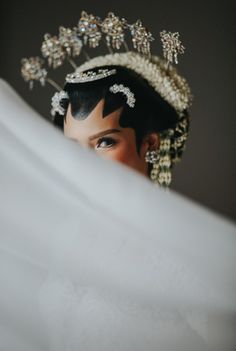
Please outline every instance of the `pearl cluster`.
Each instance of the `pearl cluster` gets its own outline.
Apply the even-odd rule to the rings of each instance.
[[[125,41],[125,32],[127,28],[130,33],[132,38],[133,47],[139,52],[145,55],[150,55],[150,42],[154,40],[151,33],[143,26],[140,20],[138,20],[133,24],[129,24],[126,19],[122,18],[121,19],[112,12],[109,12],[107,16],[104,20],[96,16],[89,14],[84,11],[82,11],[80,19],[78,25],[78,32],[79,36],[83,37],[85,46],[88,43],[90,47],[94,48],[98,46],[102,38],[102,33],[106,34],[105,35],[105,40],[110,52],[112,52],[112,49],[117,50],[121,49],[122,45],[127,49],[129,49]]]
[[[65,59],[71,57],[79,56],[82,48],[82,41],[78,37],[75,30],[61,26],[59,29],[59,36],[52,36],[48,33],[44,35],[44,40],[41,47],[42,56],[48,59],[48,65],[53,67],[54,69],[60,66],[64,63]]]
[[[21,60],[22,67],[21,68],[21,73],[24,80],[30,84],[30,89],[34,88],[33,87],[33,82],[38,80],[44,86],[46,81],[47,73],[47,71],[42,67],[43,63],[42,59],[38,57],[32,57],[28,59],[25,58]]]
[[[161,39],[163,46],[163,54],[164,58],[166,58],[168,62],[174,62],[178,65],[178,53],[183,54],[185,49],[180,40],[179,39],[179,33],[177,32],[174,33],[170,32],[166,32],[165,30],[160,33]]]
[[[120,19],[119,17],[114,15],[114,13],[110,12],[109,11],[107,18],[105,18],[101,25],[102,32],[106,34],[106,41],[109,48],[110,46],[114,49],[119,50],[124,42],[124,36],[125,38],[124,31],[125,27],[126,29],[126,22],[124,19]]]
[[[151,43],[154,39],[151,33],[147,31],[147,29],[143,26],[141,21],[137,19],[136,23],[130,26],[131,28],[132,40],[134,48],[138,50],[137,51],[145,55],[150,55],[150,41]]]
[[[80,21],[79,19],[78,26],[78,34],[83,37],[84,42],[85,46],[88,42],[91,48],[96,48],[99,44],[100,41],[102,37],[102,35],[99,29],[100,19],[97,17],[91,14],[90,15],[88,14],[84,11],[82,11]]]
[[[170,154],[169,152],[171,143],[170,139],[167,137],[162,139],[161,138],[159,150],[158,151],[159,157],[157,161],[153,165],[150,176],[153,182],[158,184],[163,187],[167,187],[170,185],[171,181],[172,178],[170,169],[171,165],[171,159]]]
[[[63,91],[57,92],[56,92],[52,98],[51,103],[52,106],[51,113],[54,117],[56,113],[60,113],[58,114],[63,115],[65,114],[65,110],[61,105],[60,103],[62,99],[69,99],[68,93],[62,90]]]
[[[127,104],[132,108],[134,108],[136,99],[135,99],[134,95],[130,90],[127,86],[126,88],[123,84],[114,84],[114,85],[109,88],[109,89],[112,93],[116,93],[121,92],[125,95],[126,95],[127,99]]]
[[[159,159],[159,154],[158,150],[147,150],[146,154],[145,155],[145,161],[152,164],[158,163],[157,162]]]

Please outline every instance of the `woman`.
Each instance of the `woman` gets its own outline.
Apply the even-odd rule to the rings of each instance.
[[[73,66],[76,72],[67,75],[65,88],[53,96],[52,100],[54,123],[62,128],[66,136],[77,141],[83,146],[95,149],[99,155],[125,164],[163,186],[168,186],[171,182],[171,169],[176,161],[180,160],[184,149],[189,127],[189,120],[188,109],[191,103],[191,94],[187,82],[177,72],[171,64],[174,60],[177,64],[177,55],[185,50],[179,39],[179,33],[161,32],[165,60],[150,55],[150,43],[153,39],[151,34],[146,29],[139,20],[131,25],[125,20],[118,17],[111,13],[102,21],[98,18],[83,11],[77,27],[73,30],[60,27],[59,36],[54,38],[47,34],[42,45],[42,55],[48,59],[48,63],[57,69],[66,58]],[[47,81],[55,86],[55,83],[50,80],[39,58],[23,59],[22,75],[26,81],[40,80],[43,85]],[[80,55],[86,45],[93,48],[99,46],[103,33],[107,34],[105,38],[110,54],[96,57],[91,60],[85,51],[87,62],[77,67],[71,57]],[[134,48],[137,52],[128,50],[125,40],[125,30],[130,31]],[[125,53],[114,53],[113,49],[118,51],[123,45],[126,49]]]
[[[3,136],[1,175],[4,186],[5,200],[0,212],[4,230],[1,242],[6,258],[0,266],[5,299],[1,299],[1,310],[6,311],[6,300],[10,307],[2,316],[1,325],[15,332],[16,318],[20,327],[28,326],[18,335],[31,336],[32,341],[39,334],[44,336],[42,347],[27,349],[74,350],[185,350],[190,349],[209,350],[207,336],[205,312],[218,312],[224,322],[222,336],[227,328],[223,314],[231,310],[236,281],[232,276],[235,253],[234,228],[201,211],[191,203],[181,202],[174,193],[168,198],[149,184],[123,171],[102,162],[65,140],[46,124],[41,128],[42,121],[32,118],[31,110],[28,114],[17,107],[12,114],[12,99],[8,98],[5,113],[0,116]],[[63,128],[66,136],[74,139],[84,146],[94,148],[98,153],[121,162],[136,170],[163,185],[170,183],[170,168],[181,156],[187,136],[190,93],[187,85],[168,62],[181,50],[176,36],[163,33],[167,62],[149,55],[149,35],[139,23],[132,26],[134,46],[142,52],[112,53],[89,60],[66,78],[66,87],[53,97],[54,121]],[[72,31],[61,29],[59,38],[46,37],[43,46],[43,55],[56,67],[80,51],[78,37]],[[118,23],[112,14],[101,23],[95,18],[84,14],[78,29],[84,42],[95,46],[100,39],[100,29],[106,32],[106,22]],[[27,81],[50,81],[38,58],[23,61],[23,75]],[[110,48],[119,47],[123,35],[106,36]],[[42,327],[38,304],[38,287],[40,287],[40,309],[46,322],[46,327]],[[5,272],[16,279],[18,289],[7,281]],[[11,350],[20,349],[18,339],[9,338],[14,345]],[[153,171],[146,168],[145,159],[153,166]],[[214,328],[214,347],[219,332]],[[25,315],[27,320],[40,323],[21,323]],[[25,311],[25,307],[34,315],[30,319]],[[17,304],[24,310],[12,309]],[[18,214],[13,222],[11,213]],[[10,112],[13,118],[5,118]],[[30,265],[36,269],[25,269]],[[19,110],[23,120],[19,120]]]
[[[235,350],[235,298],[236,294],[235,261],[236,240],[235,225],[173,192],[167,195],[145,179],[101,159],[72,143],[41,118],[4,82],[0,80],[0,158],[1,162],[0,181],[0,227],[0,349],[17,351],[40,350],[61,351],[94,350],[113,351],[200,350]]]

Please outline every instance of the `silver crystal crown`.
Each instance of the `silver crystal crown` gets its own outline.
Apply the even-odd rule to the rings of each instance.
[[[178,55],[184,53],[185,49],[180,40],[178,32],[168,32],[164,30],[160,34],[163,47],[163,52],[164,60],[151,54],[151,43],[154,39],[152,35],[139,19],[131,25],[126,19],[116,16],[113,12],[109,12],[107,16],[103,19],[83,11],[76,27],[70,28],[60,27],[58,35],[45,34],[41,49],[42,55],[46,60],[43,60],[39,57],[32,57],[28,59],[23,59],[21,72],[25,81],[29,82],[31,89],[35,81],[39,81],[44,86],[46,82],[50,84],[59,91],[63,89],[54,81],[49,77],[47,69],[44,68],[45,61],[54,69],[58,68],[67,61],[73,67],[74,73],[66,75],[66,82],[71,83],[79,83],[88,82],[104,78],[112,74],[116,74],[114,69],[104,70],[103,67],[109,65],[120,65],[132,69],[148,82],[162,98],[172,105],[179,114],[190,107],[192,100],[191,92],[186,80],[178,74],[177,70],[173,67],[173,63],[178,63]],[[92,48],[96,47],[105,42],[110,54],[90,58],[86,50],[87,47]],[[133,49],[129,49],[125,39],[127,31],[130,34],[132,39]],[[75,60],[78,56],[85,55],[86,62],[79,65]],[[113,52],[124,48],[126,52]],[[100,71],[96,71],[99,66]]]
[[[69,83],[83,83],[97,80],[105,78],[111,75],[112,75],[116,74],[116,69],[109,70],[107,69],[100,69],[96,72],[94,71],[82,72],[76,72],[69,74],[67,74],[66,78],[66,82]]]

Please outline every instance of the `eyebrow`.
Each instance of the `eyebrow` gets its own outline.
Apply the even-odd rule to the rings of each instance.
[[[108,134],[121,132],[121,130],[117,129],[109,129],[104,131],[103,131],[93,135],[89,137],[89,139],[90,141],[98,138]]]

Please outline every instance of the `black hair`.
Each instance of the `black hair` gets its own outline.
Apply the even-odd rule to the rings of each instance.
[[[171,167],[180,160],[185,147],[186,139],[188,134],[190,121],[188,111],[183,111],[180,116],[172,106],[167,102],[151,87],[147,81],[134,71],[125,67],[124,66],[103,66],[91,69],[94,73],[101,69],[116,69],[116,74],[97,80],[91,82],[77,83],[67,83],[63,89],[69,94],[69,99],[63,99],[59,102],[65,111],[64,117],[56,113],[54,120],[54,124],[63,130],[64,126],[64,121],[69,104],[71,104],[71,110],[72,116],[76,119],[82,120],[86,118],[96,106],[102,98],[104,101],[103,118],[122,107],[122,110],[119,121],[120,126],[124,128],[128,127],[133,128],[135,132],[137,153],[140,155],[140,148],[144,137],[150,133],[155,132],[164,137],[167,131],[172,129],[172,134],[170,137],[170,147]],[[122,84],[130,89],[136,99],[134,108],[130,107],[126,101],[126,97],[123,93],[114,94],[108,89],[114,84]],[[152,166],[149,162],[148,167],[148,173],[150,174]]]
[[[180,117],[172,106],[167,102],[151,87],[147,81],[134,71],[125,67],[112,65],[99,67],[92,69],[95,73],[100,69],[116,69],[116,74],[97,80],[91,82],[77,83],[67,83],[63,89],[69,94],[69,99],[62,99],[60,103],[66,111],[70,103],[72,116],[76,119],[83,120],[89,115],[101,99],[104,99],[105,103],[104,102],[103,118],[122,107],[123,107],[119,121],[121,128],[130,127],[134,129],[136,138],[136,144],[137,152],[139,153],[141,144],[144,137],[148,134],[152,132],[162,133],[166,130],[171,128],[175,130],[176,124],[180,122]],[[123,93],[114,94],[108,89],[114,84],[122,84],[130,89],[136,99],[134,108],[130,107],[126,101],[126,97]],[[63,129],[64,121],[67,112],[64,116],[57,114],[54,119],[54,124]],[[181,146],[172,150],[172,156],[173,160],[180,157],[184,148],[182,144]],[[182,131],[178,131],[172,136],[172,140],[181,135]],[[181,119],[189,119],[186,110]],[[187,128],[182,132],[187,132],[189,124],[187,122]]]

